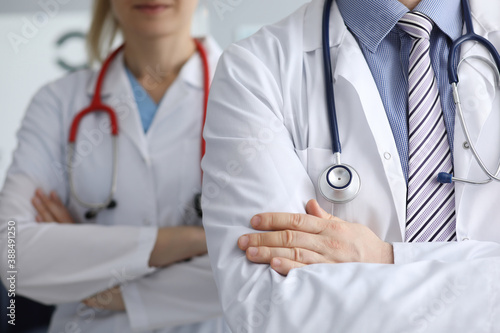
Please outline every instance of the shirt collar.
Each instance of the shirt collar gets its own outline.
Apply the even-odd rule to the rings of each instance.
[[[352,31],[359,41],[367,47],[370,52],[375,52],[382,41],[404,15],[408,12],[408,8],[397,0],[337,0],[338,6],[347,27]],[[443,1],[427,0],[423,0],[414,10],[421,12],[431,18],[441,30],[453,40],[457,39],[461,35],[462,29],[462,23],[461,4],[460,0],[449,0]]]
[[[463,20],[460,0],[447,0],[443,1],[427,0],[422,0],[414,10],[422,13],[431,18],[438,27],[452,40],[458,39],[462,34]]]

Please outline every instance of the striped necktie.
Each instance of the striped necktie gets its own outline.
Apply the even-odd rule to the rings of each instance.
[[[453,173],[452,159],[440,99],[438,87],[430,56],[430,34],[433,28],[433,22],[421,13],[415,12],[409,12],[398,22],[398,26],[412,37],[413,42],[410,54],[408,79],[409,97],[409,117],[408,121],[409,131],[409,163],[406,232],[406,242],[413,242],[452,241],[456,239],[455,193],[453,184],[441,184],[436,180],[439,172]]]

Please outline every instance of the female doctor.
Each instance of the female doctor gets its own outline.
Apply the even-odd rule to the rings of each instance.
[[[122,332],[141,331],[170,332],[217,332],[222,329],[221,312],[207,255],[204,232],[194,206],[194,197],[201,189],[201,132],[209,77],[206,70],[214,70],[221,51],[210,37],[197,43],[190,37],[192,16],[197,6],[197,0],[149,1],[96,0],[89,40],[90,52],[95,59],[107,54],[115,33],[119,30],[124,36],[125,48],[109,58],[109,66],[99,81],[98,72],[87,70],[71,74],[42,88],[36,95],[27,111],[18,135],[19,143],[0,198],[1,235],[6,235],[7,226],[16,223],[17,293],[44,303],[58,305],[51,322],[50,332]],[[109,113],[92,112],[75,122],[79,113],[99,96],[102,103],[113,109],[117,119],[117,136],[111,136],[114,126]],[[7,267],[7,246],[1,245],[2,267]],[[77,133],[73,151],[67,141],[76,126]],[[106,203],[107,208],[97,209],[94,203]],[[116,177],[116,192],[112,189]],[[2,269],[2,281],[7,270]]]
[[[229,48],[222,57],[213,84],[205,133],[207,152],[204,160],[203,211],[209,251],[226,319],[233,332],[495,332],[500,326],[500,185],[497,181],[475,186],[461,182],[455,182],[456,226],[445,238],[451,242],[406,242],[407,185],[393,133],[378,87],[360,45],[368,41],[356,39],[355,32],[371,36],[371,46],[387,26],[393,27],[415,4],[439,23],[448,22],[453,15],[455,22],[439,28],[457,27],[457,39],[462,32],[462,23],[470,18],[476,32],[500,49],[500,5],[498,1],[470,0],[473,15],[462,14],[460,0],[439,1],[427,0],[336,0],[330,10],[325,10],[325,0],[313,0],[286,19]],[[454,176],[479,182],[489,179],[472,156],[473,143],[490,169],[496,170],[500,156],[500,85],[488,65],[493,59],[485,49],[473,41],[462,45],[459,90],[463,111],[471,136],[466,140],[457,111],[454,135]],[[325,84],[332,71],[338,124],[342,146],[341,161],[358,171],[361,186],[347,202],[333,202],[331,194],[322,188],[323,173],[339,162],[332,150]],[[348,26],[339,8],[350,8],[358,29]],[[404,31],[396,29],[391,38],[412,41]],[[396,10],[395,21],[387,19],[389,5]],[[334,183],[347,177],[345,172],[328,179]],[[382,71],[393,64],[384,62],[375,69]],[[325,12],[330,15],[323,30],[321,23]],[[392,91],[388,98],[405,98]],[[326,70],[324,64],[331,60],[332,70]],[[324,61],[326,47],[332,52]],[[324,31],[329,31],[329,38],[321,38]]]

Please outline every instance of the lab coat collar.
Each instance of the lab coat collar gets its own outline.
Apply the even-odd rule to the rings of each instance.
[[[129,137],[133,143],[139,150],[144,160],[148,160],[148,144],[143,130],[139,113],[130,82],[127,78],[123,52],[120,52],[112,62],[105,77],[101,92],[101,96],[103,103],[112,107],[117,114],[119,127],[119,133]],[[96,71],[87,86],[87,91],[91,99],[94,95],[95,89],[97,82],[99,71]]]
[[[131,139],[137,147],[145,161],[149,160],[148,146],[147,137],[144,133],[140,117],[133,93],[132,88],[126,75],[126,71],[123,52],[120,52],[113,61],[109,68],[102,87],[101,96],[104,103],[109,105],[114,108],[118,116],[120,133],[123,133]],[[183,67],[176,81],[180,82],[177,102],[180,101],[185,94],[185,89],[192,86],[196,89],[203,89],[203,81],[202,62],[198,51],[188,61]],[[220,55],[221,51],[216,42],[210,37],[202,38],[202,42],[205,47],[208,54],[210,76],[213,77],[215,70],[215,66]],[[99,71],[96,71],[91,77],[87,86],[87,92],[90,98],[93,97]],[[156,117],[162,117],[165,113],[162,109],[161,103]],[[155,121],[154,120],[149,132],[153,129]]]
[[[181,70],[178,79],[191,86],[196,88],[203,89],[202,64],[201,57],[197,51],[186,63]],[[121,69],[125,70],[124,60],[124,56],[123,52],[120,52],[109,68],[101,93],[102,98],[108,97],[113,91],[116,85],[116,81],[109,76],[114,72]],[[212,77],[215,71],[214,64],[218,63],[213,59],[218,59],[221,53],[221,50],[213,38],[209,36],[200,39],[202,43],[205,47],[209,58],[209,67],[210,76]],[[94,95],[99,71],[96,71],[91,77],[87,86],[87,92],[90,98]]]
[[[104,83],[101,92],[101,96],[103,99],[109,97],[118,83],[117,79],[118,79],[117,75],[120,70],[121,66],[125,72],[124,61],[124,56],[123,52],[119,52],[116,57],[110,65],[107,74],[104,79]],[[91,99],[94,95],[97,82],[98,76],[100,72],[100,68],[92,74],[87,85],[87,93]]]
[[[476,21],[476,26],[481,26],[484,31],[488,33],[500,30],[500,1],[470,0],[470,3],[473,17]]]
[[[204,84],[203,75],[203,66],[201,56],[197,51],[188,61],[184,66],[179,74],[179,78],[184,82],[189,85],[200,89],[204,89],[203,82]],[[215,65],[221,53],[220,48],[212,37],[208,36],[208,37],[201,38],[199,39],[205,48],[207,52],[208,59],[209,65],[209,73],[210,77],[213,77],[215,70]]]
[[[323,9],[325,0],[313,0],[306,9],[304,20],[304,32],[303,39],[304,51],[307,52],[313,51],[322,47],[322,25]],[[340,44],[347,30],[344,24],[344,22],[339,10],[336,1],[332,6],[330,30],[330,46],[333,47]]]

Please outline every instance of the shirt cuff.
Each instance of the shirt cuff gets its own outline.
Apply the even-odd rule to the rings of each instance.
[[[121,291],[123,300],[125,305],[127,316],[129,320],[130,326],[133,331],[141,331],[147,329],[149,326],[149,321],[146,310],[144,305],[136,282],[132,281],[131,282],[124,284],[120,286]]]
[[[400,242],[398,243],[393,243],[394,264],[400,265],[405,264],[413,263],[413,262],[417,261],[416,255],[416,251],[415,247],[413,243],[404,243]]]
[[[120,281],[120,284],[128,283],[135,279],[151,273],[155,271],[155,268],[150,267],[149,264],[150,257],[157,239],[158,229],[154,227],[149,227],[145,228],[140,228],[139,236],[137,240],[137,248],[136,255],[132,262],[137,264],[132,266],[128,272],[123,272],[127,274],[124,281]]]

